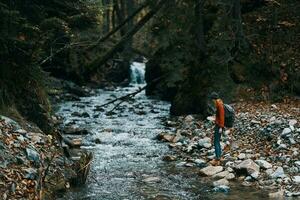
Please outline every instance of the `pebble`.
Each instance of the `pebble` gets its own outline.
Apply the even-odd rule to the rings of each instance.
[[[284,137],[292,132],[293,131],[289,128],[284,128],[281,134],[282,137]]]
[[[238,159],[243,160],[246,158],[246,154],[245,153],[241,153],[240,155],[239,153]]]
[[[300,161],[298,161],[294,162],[295,165],[299,167],[300,167]]]

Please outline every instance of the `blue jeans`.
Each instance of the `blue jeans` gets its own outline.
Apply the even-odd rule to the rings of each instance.
[[[216,159],[220,159],[221,157],[222,152],[220,143],[221,135],[223,133],[219,133],[219,131],[220,127],[216,125],[214,131],[214,143],[215,151]]]

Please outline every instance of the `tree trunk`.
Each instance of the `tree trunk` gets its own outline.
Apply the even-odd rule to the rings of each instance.
[[[198,0],[196,3],[195,9],[196,23],[196,43],[202,55],[203,54],[206,52],[205,36],[204,33],[204,6],[205,0]]]
[[[128,60],[129,60],[130,56],[132,52],[132,38],[130,38],[125,45],[124,51],[125,59]],[[126,6],[127,16],[133,15],[132,14],[134,11],[134,0],[127,0],[126,2]],[[132,19],[128,21],[128,26],[127,30],[131,30],[134,25],[133,18]]]
[[[242,24],[241,11],[241,5],[240,0],[233,0],[232,5],[232,11],[233,25],[233,29],[235,37],[235,46],[234,51],[238,51],[242,49],[245,43],[245,38],[243,32]]]
[[[136,11],[131,14],[133,15],[131,15],[123,21],[114,29],[110,32],[105,35],[105,36],[101,38],[93,45],[88,48],[89,49],[91,49],[95,47],[101,43],[105,41],[111,37],[109,36],[111,36],[117,32],[118,31],[123,29],[121,28],[125,26],[124,25],[132,19],[138,14],[145,8],[149,5],[147,2],[146,3],[140,6]]]
[[[118,52],[127,42],[130,39],[150,20],[158,11],[163,5],[166,1],[164,0],[162,0],[150,11],[130,30],[127,33],[114,47],[107,52],[104,56],[96,58],[92,63],[87,66],[89,69],[89,73],[93,73],[97,67],[102,65],[112,58],[114,54]]]

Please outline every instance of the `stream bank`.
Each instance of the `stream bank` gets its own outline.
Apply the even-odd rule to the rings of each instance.
[[[267,199],[267,193],[252,187],[244,187],[238,182],[232,182],[229,190],[218,190],[214,189],[212,178],[206,178],[199,175],[202,168],[207,166],[197,162],[204,157],[200,154],[195,154],[194,163],[190,158],[188,163],[186,157],[180,158],[178,152],[164,143],[157,140],[157,135],[164,133],[175,133],[179,127],[180,120],[169,115],[170,103],[159,100],[148,98],[143,91],[119,106],[110,105],[106,107],[100,107],[106,102],[133,92],[145,85],[136,83],[129,86],[112,90],[110,88],[94,90],[93,95],[89,97],[83,97],[76,101],[71,101],[59,104],[57,114],[62,117],[64,130],[77,130],[75,135],[72,131],[64,135],[71,139],[77,139],[81,141],[81,150],[74,150],[74,156],[82,151],[88,151],[94,153],[94,158],[86,185],[77,188],[73,188],[65,194],[61,194],[57,199],[173,199],[240,199],[241,195],[248,199]],[[183,130],[190,130],[186,126]]]

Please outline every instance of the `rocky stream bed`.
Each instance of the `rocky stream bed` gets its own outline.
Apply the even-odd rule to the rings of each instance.
[[[238,102],[233,105],[237,112],[235,127],[230,133],[226,131],[222,138],[222,148],[229,144],[230,148],[223,149],[223,160],[220,166],[210,166],[209,161],[214,158],[214,149],[210,140],[214,124],[211,116],[206,120],[202,120],[196,115],[173,117],[169,115],[170,103],[149,98],[142,92],[116,106],[112,104],[106,106],[102,105],[115,98],[134,92],[145,85],[139,75],[132,77],[139,78],[130,87],[98,89],[93,90],[76,88],[81,94],[67,93],[52,89],[52,98],[61,101],[56,106],[56,116],[52,121],[61,122],[61,128],[67,141],[71,141],[73,145],[68,151],[70,158],[65,157],[67,145],[57,148],[59,145],[52,135],[46,135],[37,128],[28,124],[25,128],[9,118],[1,116],[0,123],[0,192],[3,199],[31,199],[47,196],[39,193],[42,189],[47,188],[44,192],[55,191],[55,199],[112,199],[154,199],[158,200],[169,199],[228,199],[232,200],[245,199],[300,199],[300,99],[288,99],[281,103],[272,104],[268,103]],[[74,161],[78,160],[84,152],[92,152],[94,156],[86,184],[78,187],[70,187],[70,181],[74,175]],[[83,93],[86,97],[77,97]]]
[[[242,196],[247,199],[284,198],[282,197],[296,198],[299,194],[299,148],[300,130],[298,125],[299,121],[299,100],[276,104],[238,102],[234,106],[237,111],[237,119],[235,128],[230,137],[224,136],[222,147],[226,141],[230,141],[231,149],[224,154],[224,160],[221,166],[216,167],[210,166],[209,162],[214,156],[214,151],[210,140],[213,124],[210,120],[202,121],[196,116],[169,117],[169,103],[147,98],[143,93],[139,94],[133,99],[122,104],[116,108],[112,105],[105,107],[99,106],[104,103],[115,98],[135,91],[138,87],[128,87],[111,90],[97,90],[93,96],[83,98],[79,101],[72,101],[61,104],[57,114],[63,117],[65,130],[69,131],[69,137],[81,139],[81,148],[94,153],[94,158],[86,187],[74,188],[59,199],[221,199],[238,199]],[[74,129],[79,135],[74,136]]]

